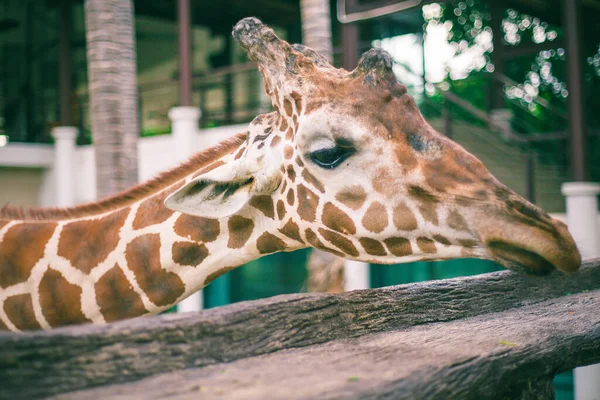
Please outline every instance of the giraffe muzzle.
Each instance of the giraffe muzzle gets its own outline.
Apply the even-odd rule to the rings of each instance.
[[[544,213],[535,220],[530,214],[524,215],[521,210],[508,219],[505,214],[497,219],[492,220],[493,227],[483,228],[484,242],[493,259],[509,269],[535,275],[542,275],[557,269],[563,272],[575,272],[581,264],[581,255],[572,237],[568,231],[566,225]]]

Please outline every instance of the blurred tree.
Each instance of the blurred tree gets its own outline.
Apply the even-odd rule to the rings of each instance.
[[[133,5],[131,0],[85,0],[85,12],[91,122],[96,164],[97,194],[99,198],[121,191],[137,183],[137,142],[139,127],[138,100],[136,70],[135,29],[133,13]]]
[[[500,32],[493,32],[491,13],[486,0],[453,0],[440,6],[441,13],[425,13],[426,24],[442,25],[448,29],[448,41],[454,48],[457,57],[468,53],[472,56],[481,58],[484,62],[474,62],[466,76],[457,77],[448,71],[444,86],[481,109],[487,109],[489,104],[489,91],[491,76],[496,67],[493,63],[493,46],[485,46],[492,43],[493,34],[503,36],[494,43],[501,43],[505,48],[503,52],[509,55],[503,69],[507,79],[503,85],[506,107],[513,111],[512,127],[515,131],[527,135],[566,130],[566,119],[559,114],[567,115],[566,100],[569,93],[566,81],[566,50],[560,46],[564,35],[562,27],[550,24],[533,15],[526,14],[511,8],[502,8],[501,15]],[[594,94],[600,89],[600,38],[587,35],[583,47],[586,52],[585,74],[586,98],[589,110],[599,109],[600,98]],[[548,162],[565,162],[566,148],[564,140],[534,143],[533,147],[542,152]],[[543,43],[549,44],[544,50],[511,57],[512,52],[522,46],[529,46]],[[588,129],[600,129],[600,113],[588,112]],[[463,111],[454,110],[459,118],[479,123]],[[590,146],[598,146],[598,137],[590,139]],[[443,101],[438,93],[431,96],[432,100]],[[600,156],[591,151],[593,159],[600,160]],[[597,162],[592,161],[592,170]],[[550,106],[545,108],[542,103]]]

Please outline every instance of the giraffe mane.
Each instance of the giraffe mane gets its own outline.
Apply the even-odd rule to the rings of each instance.
[[[155,192],[165,189],[201,168],[233,151],[246,141],[248,132],[243,132],[225,140],[212,147],[197,153],[185,162],[174,168],[164,172],[149,181],[139,184],[126,190],[98,201],[65,208],[56,207],[32,208],[17,207],[5,205],[0,208],[0,219],[25,220],[61,220],[84,217],[103,213],[129,205]]]

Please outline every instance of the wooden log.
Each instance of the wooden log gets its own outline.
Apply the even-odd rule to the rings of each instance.
[[[555,373],[600,360],[600,290],[553,299],[534,305],[449,322],[420,325],[409,328],[332,341],[319,345],[287,350],[216,365],[162,374],[137,381],[68,394],[58,399],[154,399],[174,397],[180,399],[317,399],[338,398],[443,399],[551,399],[553,394],[551,378]]]
[[[250,302],[239,303],[197,314],[172,314],[126,321],[104,326],[87,325],[63,328],[52,331],[18,334],[0,333],[0,397],[36,398],[90,388],[102,385],[129,382],[149,376],[187,369],[209,372],[214,364],[243,359],[282,350],[309,346],[308,353],[316,345],[332,341],[330,346],[351,346],[354,339],[378,333],[401,343],[406,332],[418,332],[423,324],[444,323],[448,346],[455,347],[452,324],[478,316],[484,319],[491,313],[499,313],[526,306],[535,311],[538,304],[553,299],[565,301],[575,297],[568,294],[600,289],[600,259],[585,262],[579,272],[567,276],[558,272],[545,277],[530,277],[505,271],[471,277],[411,284],[379,289],[355,291],[339,295],[313,294],[288,295]],[[593,359],[588,361],[582,353],[564,365],[566,369],[596,361],[596,354],[592,351]],[[566,333],[556,339],[565,341],[575,333],[564,318],[560,327]],[[593,347],[585,335],[581,342],[569,341],[570,345]],[[590,321],[600,313],[582,307],[577,313],[589,313]],[[556,368],[530,378],[548,378]],[[320,372],[321,379],[327,379],[330,371]],[[476,342],[479,336],[473,332],[469,340]],[[423,351],[432,351],[436,349],[425,346]],[[400,360],[406,358],[406,354],[398,354]],[[590,298],[597,300],[597,291]]]

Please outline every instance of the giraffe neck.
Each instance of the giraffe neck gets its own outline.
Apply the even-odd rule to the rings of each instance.
[[[238,143],[219,157],[209,161],[205,167],[139,199],[106,212],[85,216],[55,220],[7,220],[0,213],[0,329],[24,330],[54,327],[85,322],[102,323],[154,313],[167,309],[207,284],[222,273],[260,256],[260,252],[250,237],[258,234],[252,219],[239,215],[223,220],[195,217],[166,209],[162,203],[168,195],[199,174],[204,173],[231,160],[242,150],[243,144]]]

